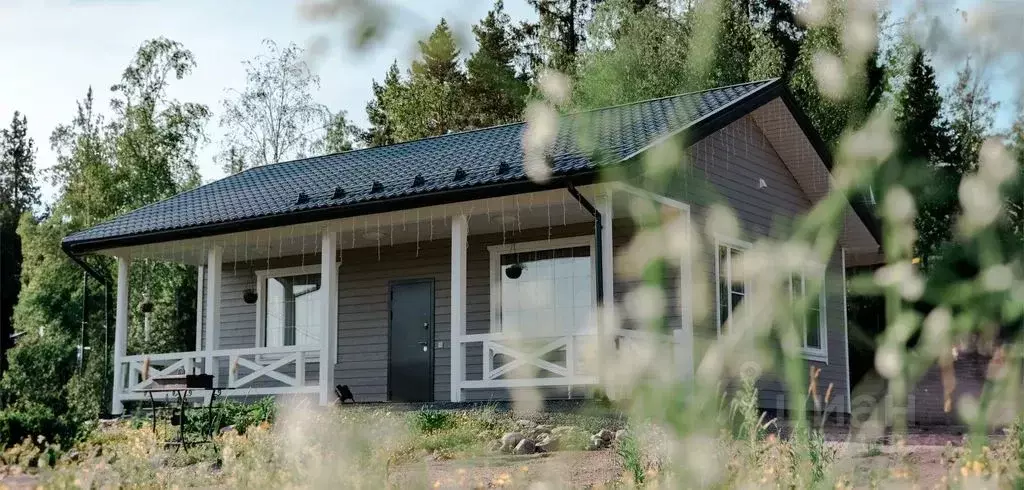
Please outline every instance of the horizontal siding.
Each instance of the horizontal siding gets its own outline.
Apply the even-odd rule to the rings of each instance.
[[[396,281],[427,279],[434,281],[434,380],[433,395],[435,400],[448,400],[450,381],[450,240],[434,240],[413,244],[405,244],[386,247],[378,253],[376,248],[345,250],[339,272],[339,309],[338,356],[335,372],[336,383],[349,385],[357,401],[384,401],[388,400],[389,310],[388,297],[390,284]]]
[[[691,204],[691,219],[702,240],[699,253],[694,259],[695,297],[705,297],[703,308],[695,308],[695,352],[699,359],[717,336],[715,321],[715,238],[707,232],[707,214],[710,204],[721,203],[732,209],[740,225],[743,240],[752,241],[765,237],[779,238],[784,236],[788,225],[809,211],[813,205],[755,123],[745,117],[690,147],[690,161],[694,162],[687,172],[681,172],[681,180],[689,179],[684,183],[675,182],[665,194]],[[847,376],[843,278],[840,251],[836,251],[827,265],[826,288],[826,338],[828,353],[828,363],[809,362],[822,369],[818,379],[820,392],[824,393],[829,384],[833,385],[832,410],[846,411]],[[768,409],[786,408],[786,389],[769,370],[758,384],[761,405]],[[760,185],[761,179],[766,185],[763,189]]]
[[[698,357],[717,336],[714,321],[714,240],[704,232],[708,205],[722,201],[735,211],[744,239],[778,236],[786,225],[811,209],[811,204],[781,160],[749,119],[744,119],[694,145],[690,153],[694,165],[681,174],[688,182],[660,192],[690,204],[693,227],[704,240],[699,254],[693,258],[695,298],[704,298],[703,308],[694,308],[695,353]],[[388,314],[387,294],[390,282],[407,279],[433,279],[435,291],[434,400],[447,400],[450,396],[450,241],[446,239],[387,247],[379,252],[376,248],[345,250],[339,272],[339,311],[338,354],[335,366],[336,383],[349,385],[359,402],[387,400]],[[490,332],[490,260],[487,246],[593,234],[592,223],[471,236],[467,257],[467,334]],[[845,410],[846,378],[846,352],[841,261],[838,252],[829,263],[826,290],[828,363],[813,363],[822,369],[819,379],[822,392],[831,383],[839,405]],[[255,306],[242,303],[241,294],[250,284],[252,272],[233,269],[231,263],[224,267],[220,348],[255,346]],[[680,268],[672,266],[665,273],[666,324],[670,329],[683,326],[681,309]],[[785,389],[768,373],[759,385],[762,405],[769,408],[785,405]],[[613,224],[613,244],[617,257],[628,246],[635,232],[629,217],[618,217]],[[619,308],[624,308],[630,292],[640,285],[640,280],[616,269],[613,295]],[[479,344],[467,347],[465,371],[468,380],[481,379],[482,351]],[[467,390],[467,399],[507,399],[515,394],[506,390]],[[316,256],[272,260],[272,268],[320,262]],[[583,394],[582,388],[555,387],[543,390],[544,396],[563,397]],[[758,188],[763,178],[766,188]]]

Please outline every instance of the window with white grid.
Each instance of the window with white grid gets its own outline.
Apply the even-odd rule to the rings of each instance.
[[[588,236],[556,241],[509,245],[491,248],[492,262],[492,330],[530,336],[549,336],[577,332],[587,328],[595,303],[592,241]]]

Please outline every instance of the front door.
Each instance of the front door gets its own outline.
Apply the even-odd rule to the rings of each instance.
[[[393,283],[390,288],[389,310],[390,315],[389,354],[388,379],[390,400],[400,402],[422,402],[431,401],[433,397],[433,347],[434,307],[433,280],[405,281]]]

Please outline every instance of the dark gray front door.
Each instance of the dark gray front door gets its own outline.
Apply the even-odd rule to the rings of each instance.
[[[433,330],[434,326],[433,281],[407,281],[392,283],[390,290],[389,383],[389,400],[401,402],[423,402],[432,400],[433,392]]]

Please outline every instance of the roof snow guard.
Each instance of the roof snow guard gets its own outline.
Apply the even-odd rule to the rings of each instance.
[[[70,253],[77,254],[113,248],[205,236],[460,201],[530,191],[541,187],[528,180],[523,167],[522,138],[526,123],[518,123],[256,167],[141,208],[65,238],[62,245]],[[641,152],[665,136],[685,130],[693,142],[786,92],[779,80],[766,80],[605,108],[562,116],[556,141],[550,150],[553,180],[548,186],[594,182],[599,167],[619,163]],[[575,144],[581,126],[594,136],[597,153],[611,157],[595,163]],[[416,176],[411,186],[408,176]]]

